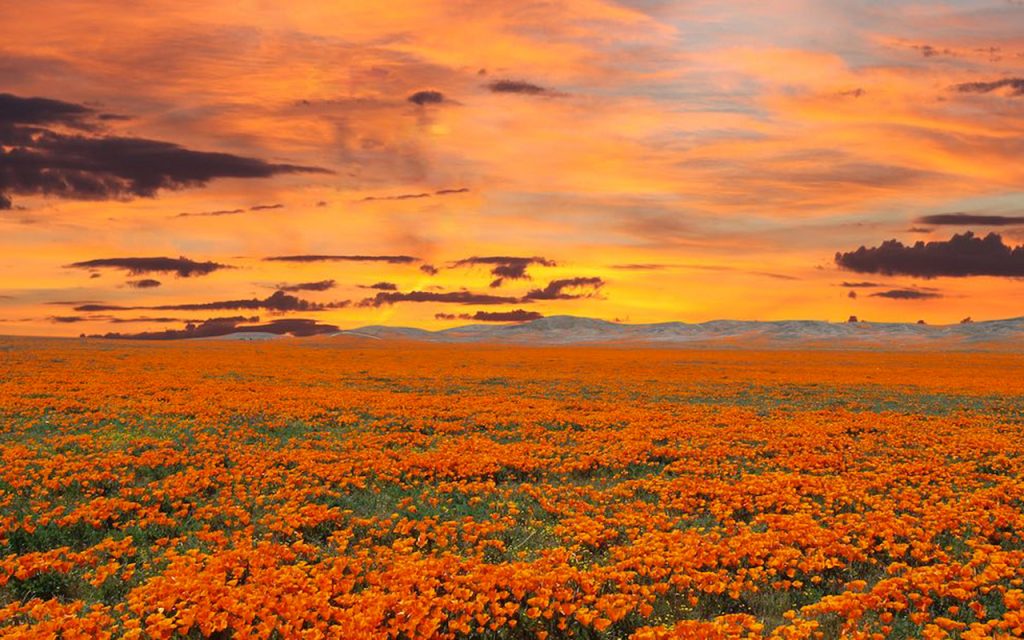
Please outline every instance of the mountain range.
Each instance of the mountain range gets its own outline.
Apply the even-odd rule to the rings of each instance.
[[[671,322],[648,324],[627,324],[576,316],[551,316],[517,324],[473,324],[435,331],[414,328],[377,325],[339,331],[330,335],[370,340],[406,340],[443,343],[500,343],[558,345],[581,344],[623,344],[675,346],[703,346],[769,348],[870,348],[883,347],[906,348],[1016,348],[1024,350],[1024,317],[990,321],[968,322],[950,325],[928,325],[919,323],[833,322],[807,320],[755,321],[716,320],[702,323]],[[231,337],[245,339],[245,334],[235,333]]]

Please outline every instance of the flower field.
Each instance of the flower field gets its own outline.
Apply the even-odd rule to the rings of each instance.
[[[212,342],[143,344],[10,338],[0,345],[0,638],[635,638],[1008,638],[1024,636],[1024,356],[1006,354],[781,352],[592,348],[524,348],[309,340],[260,343]]]

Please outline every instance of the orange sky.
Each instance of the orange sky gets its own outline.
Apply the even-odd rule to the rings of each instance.
[[[301,317],[349,328],[373,323],[442,328],[470,322],[462,316],[518,310],[645,322],[731,318],[950,322],[1020,316],[1024,256],[942,254],[953,234],[998,232],[1009,248],[1024,240],[1024,126],[1024,5],[1012,0],[872,3],[837,0],[760,2],[660,1],[471,2],[431,0],[353,3],[194,0],[37,0],[0,3],[0,178],[0,276],[0,333],[69,335],[160,330],[220,316]],[[844,268],[834,256],[891,240],[943,242],[910,268],[880,256],[881,273]],[[133,257],[164,257],[225,265],[205,274],[70,264]],[[279,286],[332,281],[333,286],[291,291],[307,308],[285,312],[266,301]],[[267,261],[267,256],[409,256],[410,260]],[[472,257],[541,258],[533,262],[464,261]],[[985,266],[960,276],[964,261],[976,258]],[[178,145],[143,152],[147,140]],[[240,309],[224,302],[259,301]]]

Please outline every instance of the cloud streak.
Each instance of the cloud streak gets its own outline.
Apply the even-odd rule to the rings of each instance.
[[[316,291],[320,292],[332,289],[336,287],[336,281],[332,279],[327,280],[290,284],[280,284],[275,287],[279,290],[287,292]]]
[[[955,89],[962,93],[990,93],[1004,88],[1009,89],[1011,96],[1024,96],[1024,78],[1012,77],[1014,78],[1005,78],[993,81],[982,81],[963,83],[955,85]]]
[[[967,226],[971,225],[984,226],[1001,226],[1024,225],[1024,216],[1012,216],[960,213],[958,212],[925,216],[916,220],[920,223],[944,226]]]
[[[934,292],[911,289],[894,289],[870,294],[870,297],[875,297],[886,298],[896,300],[921,300],[941,298],[942,295]]]
[[[404,255],[339,255],[317,254],[273,256],[263,258],[264,261],[302,263],[331,262],[382,262],[390,264],[408,264],[418,262],[420,258]]]
[[[67,268],[88,269],[114,269],[125,270],[131,275],[141,275],[151,273],[173,273],[180,277],[204,276],[219,270],[233,268],[227,265],[211,261],[199,262],[183,257],[176,258],[162,257],[128,257],[124,258],[114,258],[96,259],[71,263]]]

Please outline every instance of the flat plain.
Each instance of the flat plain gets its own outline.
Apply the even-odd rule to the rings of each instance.
[[[951,638],[1018,637],[1024,632],[1024,355],[1001,353],[802,351],[444,345],[347,339],[149,343],[8,338],[0,347],[0,637],[251,638]]]

